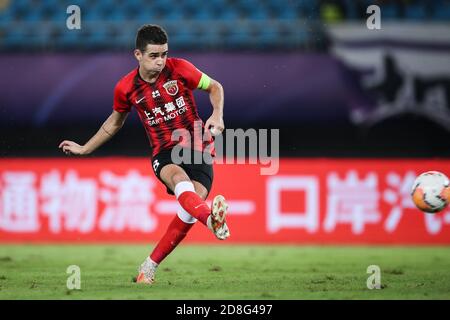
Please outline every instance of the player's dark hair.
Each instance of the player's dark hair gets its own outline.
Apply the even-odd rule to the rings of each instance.
[[[168,43],[168,37],[166,31],[161,27],[157,25],[147,24],[140,27],[137,33],[136,40],[136,49],[143,51],[145,51],[147,45],[150,44],[162,45]]]

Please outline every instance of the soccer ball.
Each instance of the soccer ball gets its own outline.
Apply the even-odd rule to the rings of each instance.
[[[447,205],[450,200],[450,196],[449,179],[443,173],[436,171],[429,171],[421,174],[416,178],[413,185],[411,194],[414,204],[422,211],[429,213],[435,213],[443,210]]]

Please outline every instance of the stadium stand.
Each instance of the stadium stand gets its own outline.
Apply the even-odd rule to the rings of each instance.
[[[428,21],[445,21],[450,19],[450,0],[423,1],[413,0],[408,1],[328,0],[315,1],[311,0],[215,0],[201,1],[195,0],[175,1],[117,0],[83,0],[71,1],[49,0],[0,0],[0,50],[32,49],[57,50],[84,50],[104,48],[110,50],[131,49],[135,30],[144,23],[157,23],[165,26],[172,38],[175,49],[262,49],[283,49],[314,48],[313,40],[308,31],[317,30],[317,24],[346,20],[362,19],[366,15],[365,8],[374,3],[381,6],[383,18]],[[67,7],[72,4],[77,4],[81,9],[82,28],[69,33],[66,26]]]

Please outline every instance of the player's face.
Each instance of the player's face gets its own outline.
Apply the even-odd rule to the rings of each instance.
[[[141,67],[147,72],[158,73],[162,71],[165,66],[167,58],[168,50],[168,44],[158,45],[152,44],[148,44],[145,51],[141,52],[140,50],[136,50],[135,55],[138,60]]]

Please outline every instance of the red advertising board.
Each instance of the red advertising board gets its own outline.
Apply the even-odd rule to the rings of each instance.
[[[222,193],[227,199],[230,207],[228,221],[231,233],[228,243],[354,244],[450,244],[450,207],[437,214],[425,214],[414,207],[410,195],[412,183],[418,174],[433,169],[450,175],[450,160],[322,159],[280,159],[278,173],[274,175],[261,175],[261,165],[249,164],[215,164],[215,176],[211,196]],[[0,242],[156,242],[161,236],[179,207],[175,197],[166,194],[165,187],[154,177],[149,158],[89,158],[49,159],[0,159]],[[214,243],[218,241],[205,227],[198,222],[184,241]]]

